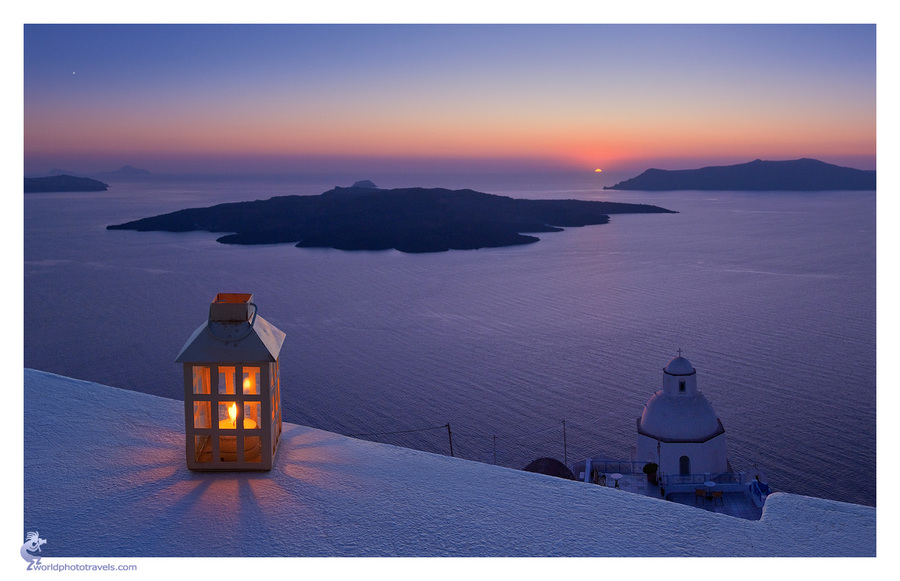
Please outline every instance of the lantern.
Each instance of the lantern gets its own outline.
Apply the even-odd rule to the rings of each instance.
[[[183,364],[184,384],[186,450],[187,468],[194,470],[271,470],[280,437],[282,422],[278,356],[284,340],[285,334],[259,316],[251,294],[237,293],[219,293],[210,307],[208,320],[197,328],[181,350],[175,361]]]

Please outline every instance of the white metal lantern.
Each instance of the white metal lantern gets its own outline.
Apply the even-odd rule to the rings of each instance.
[[[183,364],[184,376],[186,451],[187,467],[193,470],[271,470],[280,437],[282,421],[278,356],[286,335],[258,315],[250,293],[219,293],[210,307],[208,320],[197,329],[184,345],[175,361]]]

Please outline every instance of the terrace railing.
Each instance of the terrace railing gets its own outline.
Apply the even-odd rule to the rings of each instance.
[[[660,484],[667,492],[686,491],[690,491],[695,488],[704,486],[704,483],[709,481],[715,482],[718,490],[728,491],[731,490],[745,489],[750,480],[746,472],[728,473],[718,473],[690,474],[686,475],[678,474],[665,474],[660,476],[659,480]]]
[[[590,463],[591,469],[602,474],[618,473],[625,474],[635,474],[642,473],[642,469],[646,462],[599,459],[595,459],[591,458]]]

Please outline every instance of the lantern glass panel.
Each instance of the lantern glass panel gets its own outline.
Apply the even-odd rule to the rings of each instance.
[[[194,435],[194,456],[195,462],[211,462],[212,458],[211,439],[210,435]]]
[[[235,394],[235,367],[231,366],[219,366],[218,371],[218,394],[227,394],[231,395]]]
[[[269,373],[270,387],[269,391],[270,395],[271,422],[275,422],[279,412],[278,407],[280,400],[279,385],[278,362],[270,364]]]
[[[260,436],[245,436],[245,443],[244,462],[262,462],[262,440]]]
[[[237,413],[237,407],[235,401],[224,401],[218,403],[218,411],[219,429],[236,429]]]
[[[259,427],[260,410],[261,404],[260,402],[251,402],[244,402],[244,425],[245,429],[254,429]]]
[[[205,366],[192,366],[193,378],[193,394],[210,394],[210,368]]]
[[[254,395],[259,393],[260,367],[243,367],[243,393],[246,395]]]
[[[236,443],[237,439],[236,436],[219,436],[219,445],[220,461],[225,462],[237,462]]]
[[[193,408],[194,428],[212,428],[211,417],[211,402],[207,401],[195,401],[193,404]]]

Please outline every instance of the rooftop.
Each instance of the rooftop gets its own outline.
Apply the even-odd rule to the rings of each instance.
[[[24,531],[37,531],[46,539],[41,558],[71,557],[306,556],[575,556],[874,556],[876,551],[875,508],[783,493],[771,494],[759,520],[748,520],[620,490],[355,439],[286,422],[273,471],[261,473],[193,473],[185,467],[183,402],[29,370],[24,371]]]

